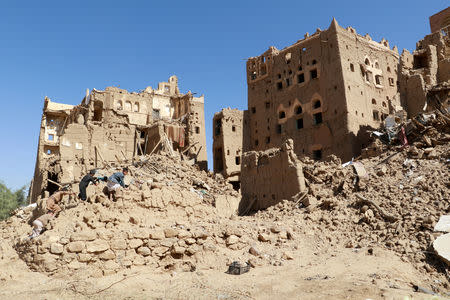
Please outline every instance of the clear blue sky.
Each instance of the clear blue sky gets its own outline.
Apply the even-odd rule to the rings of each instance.
[[[40,122],[44,96],[63,103],[79,104],[87,88],[103,89],[108,86],[117,86],[133,91],[156,85],[173,74],[178,75],[181,92],[191,90],[206,97],[206,117],[209,164],[212,168],[211,131],[213,114],[224,107],[245,109],[247,101],[245,58],[262,54],[271,44],[281,49],[302,38],[306,32],[312,33],[318,28],[326,29],[334,16],[342,27],[352,26],[361,34],[369,33],[373,39],[379,41],[384,37],[400,49],[415,49],[415,43],[429,32],[428,17],[448,6],[448,1],[441,0],[423,1],[412,0],[408,1],[317,1],[136,1],[2,1],[0,3],[0,84],[1,90],[0,129],[0,179],[13,189],[26,184],[32,179],[35,162]]]

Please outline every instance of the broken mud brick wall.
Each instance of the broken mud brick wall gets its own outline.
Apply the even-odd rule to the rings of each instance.
[[[416,44],[416,50],[412,53],[406,50],[403,51],[400,61],[400,68],[401,72],[400,77],[401,96],[402,102],[405,107],[410,118],[414,117],[420,113],[434,110],[442,106],[448,105],[448,100],[450,96],[450,42],[449,31],[450,25],[441,30],[434,31],[431,24],[433,33],[426,36]]]
[[[241,164],[243,148],[242,142],[245,129],[248,128],[245,123],[244,117],[248,113],[235,109],[226,108],[215,114],[213,120],[213,146],[214,172],[221,174],[238,189],[239,185],[241,169]]]
[[[260,210],[276,204],[285,199],[290,200],[293,196],[306,189],[302,166],[295,153],[293,141],[290,139],[283,143],[281,148],[274,148],[264,151],[253,151],[245,152],[242,157],[241,189],[242,199],[239,207],[239,211],[242,215],[251,210]]]
[[[135,156],[149,153],[171,145],[173,151],[185,152],[187,159],[191,159],[203,169],[207,168],[205,127],[204,116],[204,96],[194,98],[191,92],[181,94],[178,87],[178,78],[172,75],[167,82],[158,83],[158,89],[147,88],[140,92],[130,92],[114,87],[108,87],[103,91],[94,89],[91,93],[88,89],[80,105],[75,106],[52,102],[49,98],[45,97],[41,126],[35,172],[30,191],[31,201],[36,201],[39,196],[45,196],[46,192],[50,194],[57,190],[60,184],[72,184],[78,182],[82,176],[92,169],[120,163],[125,160],[131,161]],[[77,191],[77,183],[72,186]],[[164,144],[165,138],[170,142]]]
[[[399,55],[396,47],[391,49],[385,38],[378,42],[373,41],[369,35],[361,36],[351,27],[341,28],[334,19],[329,28],[323,31],[319,29],[312,35],[306,34],[305,38],[281,50],[272,47],[260,56],[249,58],[247,64],[248,101],[250,136],[244,136],[244,143],[248,142],[251,150],[259,151],[279,146],[287,137],[294,140],[296,154],[321,159],[333,153],[345,161],[359,155],[361,147],[367,145],[369,137],[365,135],[366,128],[378,128],[385,117],[400,104],[397,83],[397,71]]]
[[[450,7],[447,7],[447,8],[433,15],[429,18],[431,33],[444,29],[447,33],[448,35],[450,23]]]

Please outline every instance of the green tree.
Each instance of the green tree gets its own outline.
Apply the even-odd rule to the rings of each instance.
[[[16,191],[12,191],[6,187],[4,183],[0,181],[0,220],[3,220],[9,217],[11,211],[17,208],[18,206],[26,204],[26,198],[25,194],[26,186],[24,186]]]

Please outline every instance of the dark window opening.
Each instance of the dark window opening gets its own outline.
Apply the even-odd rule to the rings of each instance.
[[[302,67],[301,64],[298,68],[298,71],[302,71]]]
[[[236,130],[236,126],[233,125],[232,127],[232,131],[235,132]]]
[[[381,85],[381,76],[380,75],[377,75],[376,74],[375,79],[377,85]]]
[[[252,72],[251,75],[251,80],[255,80],[257,76],[256,73],[257,72]]]
[[[268,109],[270,108],[270,102],[266,101],[268,102],[265,102],[265,108]]]
[[[310,71],[311,80],[312,79],[314,79],[318,77],[317,70],[318,69],[314,69]]]
[[[279,82],[277,82],[277,89],[280,90],[283,88],[283,85],[281,81]]]
[[[223,155],[222,148],[218,148],[215,150],[214,161],[214,169],[216,173],[222,172],[223,170]]]
[[[228,183],[232,184],[234,190],[239,191],[240,187],[240,181],[231,181]]]
[[[427,67],[428,65],[428,61],[425,53],[421,55],[414,55],[413,64],[414,69],[418,69]]]
[[[312,65],[315,65],[317,62],[315,59],[312,61]]]
[[[282,133],[282,124],[277,124],[276,131],[279,135],[280,134]]]
[[[196,134],[200,134],[200,129],[197,125],[195,128],[195,130]]]
[[[290,76],[292,74],[292,70],[289,70],[288,73]]]
[[[321,160],[322,158],[322,150],[320,149],[316,150],[313,150],[313,159],[316,160]]]
[[[236,165],[240,165],[240,156],[236,156],[235,159],[235,163]]]
[[[394,86],[394,79],[392,78],[388,78],[389,84],[390,86]]]
[[[259,145],[259,141],[257,140],[255,140],[255,146],[258,146]]]
[[[323,122],[322,115],[322,114],[320,111],[319,113],[313,114],[313,121],[315,125],[319,124]]]
[[[140,131],[140,138],[145,138],[145,131]]]
[[[284,111],[280,111],[279,114],[279,119],[282,119],[286,117],[286,115]]]
[[[303,127],[303,119],[301,118],[299,119],[297,119],[296,122],[296,129],[302,129]]]
[[[216,136],[220,135],[221,131],[221,120],[219,119],[220,120],[216,120],[215,125],[215,134]]]
[[[370,65],[370,62],[368,58],[365,59],[365,64],[368,65]]]
[[[94,112],[93,121],[102,121],[103,105],[104,104],[100,101],[95,101],[94,104]]]
[[[251,110],[253,114],[256,113],[256,108],[254,107],[252,107]]]
[[[354,65],[352,64],[350,64],[350,69],[353,73],[354,71]]]
[[[281,74],[276,75],[278,76],[278,79],[281,79]]]
[[[57,191],[58,191],[59,187],[58,185],[49,181],[47,181],[47,186],[46,191],[48,191],[50,195],[51,195]],[[55,173],[47,172],[48,179],[49,179],[55,182],[59,182],[58,177],[59,176]]]
[[[379,113],[378,111],[373,111],[373,118],[375,121],[379,121],[380,120]]]
[[[286,78],[286,85],[288,88],[291,84],[290,78]]]
[[[266,144],[269,144],[270,142],[270,136],[267,136],[266,139]]]
[[[316,109],[321,107],[321,103],[320,100],[316,100],[313,105],[313,108]]]
[[[296,114],[301,114],[302,112],[302,107],[301,106],[297,106],[295,110],[296,112]]]
[[[261,66],[260,72],[261,70],[261,75],[265,75],[267,73],[266,66],[265,65]]]
[[[300,73],[302,74],[298,74],[297,79],[298,79],[298,83],[303,83],[305,80],[304,73]]]

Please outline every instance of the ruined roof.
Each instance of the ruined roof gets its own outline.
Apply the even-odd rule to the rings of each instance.
[[[65,104],[61,103],[52,102],[51,100],[47,98],[47,101],[45,107],[46,110],[60,111],[63,110],[69,110],[73,109],[74,105]]]

